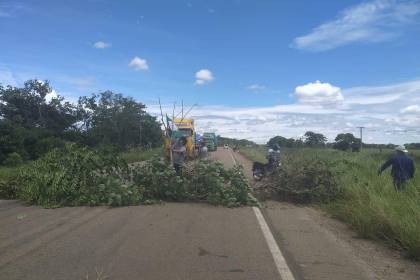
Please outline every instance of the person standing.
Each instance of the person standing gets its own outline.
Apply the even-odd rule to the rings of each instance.
[[[268,152],[267,157],[268,163],[271,168],[277,167],[280,161],[280,148],[278,144],[275,144],[274,147],[269,149]]]
[[[201,142],[200,151],[200,158],[205,159],[207,158],[208,153],[208,149],[205,141],[203,141]]]
[[[177,142],[173,145],[172,149],[173,155],[174,167],[177,173],[180,173],[182,170],[182,166],[185,159],[186,153],[186,146],[187,140],[185,136],[179,138]]]
[[[403,190],[405,183],[414,177],[415,168],[414,161],[407,155],[408,151],[403,145],[395,147],[396,154],[389,159],[380,167],[378,171],[378,175],[381,175],[383,171],[387,169],[390,166],[392,166],[391,171],[391,175],[393,178],[394,185],[397,190]]]

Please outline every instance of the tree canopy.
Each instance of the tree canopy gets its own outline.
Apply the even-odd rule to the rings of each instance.
[[[360,139],[356,138],[353,134],[349,133],[342,133],[337,135],[335,139],[335,143],[333,144],[333,148],[344,151],[350,150],[355,151],[359,151],[360,149]]]
[[[17,154],[24,159],[35,159],[51,149],[57,147],[62,147],[66,141],[70,141],[92,146],[112,145],[120,149],[138,146],[156,146],[161,144],[161,128],[155,117],[148,114],[145,110],[145,105],[129,97],[107,91],[89,96],[81,96],[77,104],[70,103],[60,96],[54,97],[51,93],[52,89],[48,81],[28,80],[22,87],[0,86],[0,164],[13,154],[15,158]],[[47,98],[50,93],[51,98]]]
[[[323,146],[326,144],[327,140],[327,139],[323,134],[317,133],[311,131],[307,131],[304,135],[304,144],[308,146],[314,147],[319,146]]]

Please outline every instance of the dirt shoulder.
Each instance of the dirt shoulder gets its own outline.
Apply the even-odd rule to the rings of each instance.
[[[400,251],[389,249],[383,243],[358,238],[356,233],[345,224],[332,218],[320,209],[309,207],[298,206],[289,203],[270,200],[263,202],[263,213],[272,230],[279,245],[285,253],[289,264],[300,278],[307,279],[378,279],[393,280],[406,279],[410,280],[420,279],[420,264],[404,257]],[[245,174],[252,183],[252,162],[240,154],[229,151],[236,160],[244,166]],[[231,156],[223,155],[216,155],[223,160],[227,160]]]

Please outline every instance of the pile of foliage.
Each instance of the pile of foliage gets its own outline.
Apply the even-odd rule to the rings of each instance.
[[[76,205],[102,205],[104,204],[113,205],[132,202],[131,197],[136,197],[137,193],[135,189],[130,185],[124,185],[124,179],[128,171],[128,166],[111,152],[92,150],[86,147],[80,147],[75,144],[69,144],[61,149],[55,149],[48,153],[43,157],[33,162],[22,168],[17,178],[20,187],[18,193],[18,197],[32,204],[37,204],[46,207],[57,207],[65,205],[75,206]]]
[[[174,169],[165,162],[159,158],[156,157],[146,162],[141,168],[136,169],[134,178],[134,182],[140,186],[145,186],[144,193],[145,199],[158,199],[166,201],[205,201],[214,205],[222,205],[230,207],[234,207],[242,205],[256,204],[256,200],[249,194],[249,185],[240,166],[236,166],[230,170],[226,170],[221,163],[206,161],[196,161],[189,164],[184,167],[182,174],[177,174]]]
[[[321,158],[314,156],[289,152],[288,154],[282,156],[282,167],[270,174],[266,184],[282,199],[300,203],[328,202],[333,200],[340,196],[341,191],[338,182],[337,177],[326,161]]]
[[[143,163],[130,166],[113,152],[108,150],[99,151],[74,144],[66,144],[64,148],[52,150],[41,158],[21,168],[15,178],[17,189],[13,189],[13,195],[8,194],[12,191],[8,187],[0,185],[0,190],[6,193],[3,197],[16,197],[32,204],[41,205],[48,208],[52,207],[86,205],[92,206],[99,205],[119,206],[128,205],[148,204],[158,201],[202,201],[217,205],[236,207],[241,205],[256,204],[256,200],[249,194],[249,186],[241,168],[237,167],[229,170],[224,169],[221,164],[207,161],[193,162],[185,166],[183,174],[177,174],[173,167],[157,156]]]

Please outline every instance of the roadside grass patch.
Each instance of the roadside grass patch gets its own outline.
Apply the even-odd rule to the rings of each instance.
[[[17,198],[18,186],[17,178],[19,171],[19,167],[6,167],[2,166],[4,167],[0,167],[0,199],[15,199]]]

